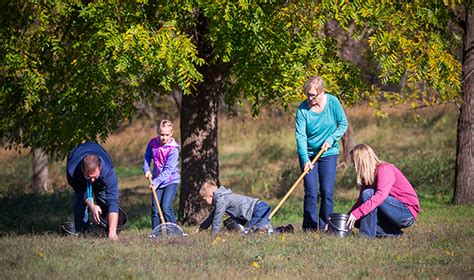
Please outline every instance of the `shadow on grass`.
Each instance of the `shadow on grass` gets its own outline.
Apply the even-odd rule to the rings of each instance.
[[[58,232],[60,222],[67,220],[72,220],[73,193],[62,191],[53,193],[39,194],[15,194],[7,195],[0,200],[0,211],[2,214],[0,217],[0,236],[8,234],[17,234],[40,233],[55,231]]]
[[[73,215],[74,193],[67,191],[56,191],[52,193],[36,194],[21,194],[17,193],[5,195],[0,199],[0,231],[0,236],[4,236],[10,234],[37,234],[54,232],[59,233],[59,223],[73,220]],[[150,227],[150,216],[149,195],[139,192],[138,187],[134,189],[121,190],[120,195],[120,207],[128,214],[128,219],[127,228],[139,228]]]

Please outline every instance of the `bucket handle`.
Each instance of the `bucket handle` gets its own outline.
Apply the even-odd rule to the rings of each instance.
[[[347,229],[340,228],[335,225],[330,221],[332,220],[329,220],[328,223],[332,225],[332,227],[336,228],[338,231],[349,232],[349,230]]]

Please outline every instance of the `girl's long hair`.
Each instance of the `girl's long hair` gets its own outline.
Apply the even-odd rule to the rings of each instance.
[[[383,161],[379,160],[375,153],[371,147],[365,144],[358,144],[352,149],[350,153],[354,167],[356,171],[357,177],[357,184],[360,186],[369,186],[374,184],[375,180],[375,175],[377,166]]]

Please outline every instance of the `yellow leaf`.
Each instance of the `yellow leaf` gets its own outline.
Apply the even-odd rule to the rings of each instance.
[[[255,261],[253,261],[252,264],[252,266],[258,269],[259,267],[260,269],[260,265]]]
[[[449,256],[454,256],[455,255],[454,252],[452,252],[448,250],[444,250],[444,253]]]

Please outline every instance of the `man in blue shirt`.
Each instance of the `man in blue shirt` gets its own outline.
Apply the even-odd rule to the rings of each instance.
[[[112,161],[106,150],[98,144],[93,142],[88,141],[75,147],[69,155],[67,159],[67,179],[69,183],[75,191],[76,198],[74,206],[74,216],[75,228],[77,232],[81,232],[86,231],[89,225],[88,220],[89,220],[87,206],[91,210],[95,223],[100,223],[100,215],[108,213],[108,238],[112,240],[118,240],[117,229],[119,207],[118,202],[118,179],[115,173]]]

